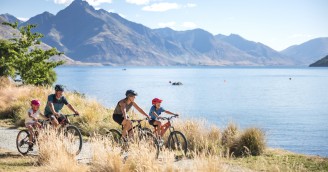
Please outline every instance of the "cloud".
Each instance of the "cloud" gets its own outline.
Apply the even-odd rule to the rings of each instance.
[[[112,3],[112,0],[86,0],[90,5],[94,6],[98,6],[103,3]]]
[[[25,22],[25,21],[29,20],[29,18],[19,17],[17,17],[18,19]]]
[[[189,28],[189,29],[192,28],[196,28],[197,26],[195,23],[191,22],[183,22],[182,25],[182,27]]]
[[[145,5],[149,3],[151,1],[149,0],[126,0],[127,3],[139,5]]]
[[[143,7],[142,10],[147,11],[158,12],[162,12],[175,9],[179,9],[181,7],[176,3],[157,3],[147,6]]]
[[[176,24],[176,22],[172,21],[170,22],[162,22],[158,23],[158,26],[162,28],[167,27],[174,28]]]
[[[190,8],[195,7],[198,5],[191,3],[187,3],[186,7]]]
[[[54,0],[54,3],[57,4],[65,4],[65,5],[69,4],[74,0]]]

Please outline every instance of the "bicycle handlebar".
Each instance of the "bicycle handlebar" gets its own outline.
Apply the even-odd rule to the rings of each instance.
[[[133,119],[129,121],[134,122],[138,122],[138,123],[142,121],[149,120],[148,118],[144,118],[142,119]]]
[[[75,117],[80,115],[78,114],[60,114],[63,115],[66,117],[73,116]]]
[[[161,119],[165,120],[169,120],[169,122],[172,118],[176,118],[180,115],[172,115],[174,116],[166,117],[161,117]]]

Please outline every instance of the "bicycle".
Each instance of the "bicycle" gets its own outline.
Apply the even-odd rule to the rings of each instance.
[[[60,125],[59,131],[63,131],[65,137],[72,139],[70,143],[74,143],[75,141],[75,146],[72,147],[77,147],[70,150],[71,153],[77,155],[79,154],[82,148],[82,136],[80,130],[75,126],[70,124],[70,120],[67,118],[70,116],[77,116],[77,114],[74,114],[70,115],[62,115],[63,119],[60,122],[61,127]],[[29,143],[28,145],[30,133],[27,129],[20,130],[16,138],[16,146],[18,150],[22,155],[26,155],[29,151]],[[47,128],[48,125],[52,123],[50,119],[45,119],[47,120],[38,120],[41,124],[41,129]],[[38,132],[37,130],[33,130],[34,134],[32,145],[32,147],[36,144],[37,140]]]
[[[147,119],[133,120],[131,120],[132,124],[137,123],[137,124],[132,127],[133,128],[129,130],[128,133],[133,132],[136,134],[137,134],[136,141],[143,141],[150,142],[150,145],[154,146],[156,153],[155,155],[157,159],[158,158],[159,152],[159,144],[157,139],[153,134],[152,132],[142,127],[141,122],[149,119],[145,118]],[[122,132],[116,129],[109,129],[111,130],[107,131],[106,136],[112,139],[113,140],[112,144],[117,144],[121,145],[123,149],[128,149],[128,145],[129,139],[123,138],[122,137]],[[123,130],[123,125],[122,128]]]
[[[181,151],[183,155],[182,156],[187,154],[187,149],[188,145],[187,140],[183,133],[179,132],[181,131],[176,131],[172,125],[171,122],[172,119],[177,117],[177,115],[173,115],[175,116],[165,117],[161,117],[161,119],[166,120],[168,121],[164,124],[162,126],[160,130],[164,129],[165,128],[169,128],[170,133],[168,137],[167,143],[167,147],[172,151],[176,151],[174,152],[177,154]],[[158,134],[158,129],[155,125],[154,127],[154,131],[151,131],[156,135],[157,132]],[[150,131],[152,130],[148,128],[144,128],[144,130]],[[162,147],[164,144],[159,145]],[[176,157],[180,157],[178,156],[180,155],[176,155]]]

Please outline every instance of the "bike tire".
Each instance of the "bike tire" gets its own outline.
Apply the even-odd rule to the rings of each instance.
[[[155,150],[156,151],[155,156],[156,160],[158,158],[160,150],[160,146],[158,141],[157,139],[152,132],[146,131],[144,129],[144,131],[142,135],[141,140],[145,140],[151,144]]]
[[[74,143],[77,148],[76,152],[73,149],[72,154],[78,155],[81,152],[82,148],[83,141],[82,140],[82,135],[80,131],[76,126],[70,125],[66,127],[65,132],[64,131],[65,136],[68,136],[68,133],[70,133],[74,135],[74,139],[75,139]],[[72,148],[75,149],[76,149],[76,148]]]
[[[177,152],[182,151],[185,156],[187,153],[187,147],[188,145],[186,137],[179,131],[174,131],[170,133],[168,140],[168,148],[173,151]]]
[[[121,144],[121,136],[122,136],[121,132],[116,129],[110,129],[106,134],[107,137],[112,140],[112,144]]]
[[[152,133],[154,132],[150,129],[146,127],[145,127],[143,128],[142,129],[142,130]]]
[[[17,134],[16,141],[16,145],[17,149],[22,155],[26,155],[29,151],[29,143],[28,145],[29,137],[30,135],[28,130],[22,130]]]

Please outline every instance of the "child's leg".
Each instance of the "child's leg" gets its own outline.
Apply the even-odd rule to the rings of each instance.
[[[157,129],[157,133],[155,133],[159,136],[161,136],[161,129],[162,125],[161,122],[156,120],[154,123],[154,125],[155,125]]]
[[[31,124],[30,124],[26,126],[29,131],[30,135],[29,136],[29,144],[31,145],[33,141],[33,128]]]
[[[39,129],[41,128],[41,123],[37,122],[34,123],[36,128]]]
[[[163,136],[169,127],[165,127],[161,128],[161,135],[163,138]]]

